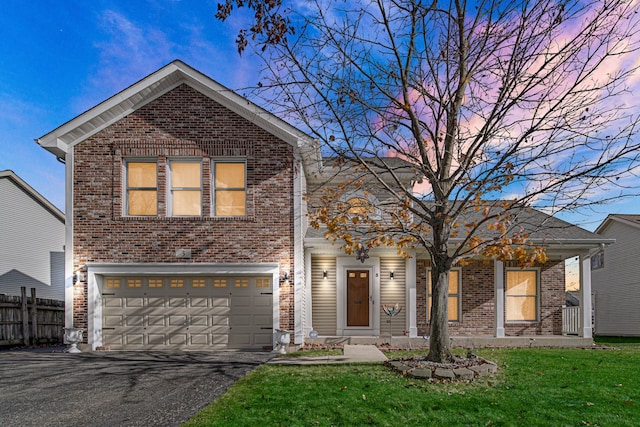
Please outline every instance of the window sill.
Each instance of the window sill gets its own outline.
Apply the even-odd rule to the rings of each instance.
[[[119,216],[115,217],[115,221],[133,222],[255,222],[255,218],[249,216],[239,217],[224,217],[184,216],[167,216],[163,217],[157,216]]]

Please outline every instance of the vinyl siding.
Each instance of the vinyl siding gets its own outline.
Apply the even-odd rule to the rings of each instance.
[[[640,229],[613,220],[610,225],[600,234],[604,237],[616,239],[616,243],[605,248],[604,254],[604,268],[592,270],[592,289],[595,296],[594,304],[595,312],[595,333],[601,335],[640,336]]]
[[[406,331],[406,283],[405,260],[402,258],[380,258],[380,272],[381,276],[380,281],[380,296],[381,300],[380,311],[380,324],[381,334],[385,335],[389,333],[389,318],[382,309],[382,305],[393,305],[398,303],[402,310],[399,315],[391,318],[391,328],[393,336],[402,336],[405,329]],[[394,271],[394,279],[390,279],[390,272]]]
[[[2,178],[0,182],[0,239],[0,294],[20,295],[20,287],[25,286],[30,296],[30,288],[36,288],[37,298],[64,300],[64,224],[48,210],[20,187],[12,179]]]
[[[312,287],[312,328],[322,336],[336,336],[337,315],[336,282],[336,261],[335,257],[312,257],[312,269],[311,273]],[[327,270],[327,279],[323,279],[323,271]]]

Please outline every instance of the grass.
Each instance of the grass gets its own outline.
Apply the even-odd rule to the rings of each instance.
[[[383,366],[370,364],[303,366],[265,365],[247,375],[233,386],[222,396],[184,425],[189,426],[408,426],[418,425],[447,426],[580,426],[584,425],[617,426],[637,426],[640,419],[640,377],[636,374],[640,361],[640,343],[627,340],[622,342],[603,338],[598,340],[599,345],[615,345],[615,349],[602,350],[554,349],[483,349],[475,352],[500,364],[498,376],[471,383],[431,383],[399,376]]]

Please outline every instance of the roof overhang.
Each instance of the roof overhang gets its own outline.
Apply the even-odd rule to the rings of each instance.
[[[638,215],[623,215],[609,214],[601,224],[597,228],[595,231],[596,234],[602,234],[612,223],[617,222],[634,228],[640,230],[640,223],[627,218],[637,219]]]
[[[58,157],[64,159],[72,147],[90,137],[182,84],[186,84],[218,103],[293,146],[302,149],[313,150],[316,146],[312,138],[306,134],[191,67],[181,61],[176,60],[50,132],[36,140],[37,143]]]
[[[48,211],[61,222],[65,224],[65,217],[64,213],[43,196],[34,189],[11,170],[0,171],[0,179],[8,179]]]

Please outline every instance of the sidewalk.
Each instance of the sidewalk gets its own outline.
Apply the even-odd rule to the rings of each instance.
[[[374,345],[344,345],[343,356],[327,356],[305,357],[280,357],[271,359],[267,364],[290,365],[314,365],[329,364],[352,363],[378,363],[386,361],[387,357]]]

